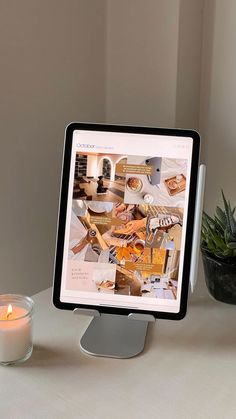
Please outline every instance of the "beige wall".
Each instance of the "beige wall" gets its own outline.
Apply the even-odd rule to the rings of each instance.
[[[64,127],[72,120],[97,121],[192,128],[199,128],[203,141],[203,157],[207,165],[206,209],[211,210],[220,199],[220,187],[224,188],[226,195],[234,201],[234,155],[236,150],[235,131],[235,87],[236,57],[235,53],[236,33],[234,18],[236,14],[236,2],[232,0],[132,0],[44,0],[40,2],[33,0],[12,0],[1,4],[0,30],[1,79],[0,84],[1,151],[0,155],[1,195],[0,217],[1,223],[1,246],[0,259],[1,269],[0,292],[20,292],[30,294],[47,287],[52,283],[57,207]]]
[[[0,123],[1,143],[0,164],[1,206],[0,204],[1,240],[0,263],[1,269],[0,292],[18,292],[30,294],[52,285],[53,265],[59,184],[64,128],[71,120],[82,120],[104,121],[105,117],[104,95],[105,67],[105,2],[90,0],[12,0],[1,2],[0,23],[0,47],[1,67],[0,90]]]
[[[107,35],[106,116],[108,122],[127,123],[199,129],[199,113],[201,70],[202,36],[204,0],[149,0],[145,1],[141,0],[109,0],[107,12]]]
[[[106,104],[106,116],[108,122],[166,126],[175,125],[176,99],[178,36],[179,10],[179,0],[118,0],[108,0],[107,5],[107,45]]]
[[[212,215],[214,213],[216,205],[222,205],[221,188],[223,188],[227,197],[232,200],[232,205],[236,204],[234,179],[235,173],[236,135],[235,136],[236,122],[235,116],[236,100],[235,91],[236,53],[235,55],[236,35],[235,19],[236,13],[236,4],[235,0],[204,0],[204,14],[202,38],[202,59],[200,97],[200,112],[199,129],[202,139],[202,160],[206,163],[207,169],[204,209]],[[198,284],[198,290],[202,293],[204,276],[202,266],[200,265],[199,278],[203,278]]]
[[[236,54],[235,50],[236,40],[236,27],[235,23],[236,9],[236,4],[235,0],[208,0],[206,3],[204,27],[204,39],[203,72],[201,98],[201,109],[200,128],[203,138],[203,147],[204,157],[207,167],[205,206],[208,211],[212,212],[217,204],[222,204],[220,189],[223,188],[227,197],[231,199],[234,206],[236,204],[235,189],[235,166],[236,144],[236,119],[235,115],[236,103]]]
[[[202,47],[203,22],[204,0],[180,0],[178,31],[178,52],[177,75],[176,104],[176,112],[175,125],[179,128],[190,128],[198,130],[199,126],[200,89],[201,77]]]

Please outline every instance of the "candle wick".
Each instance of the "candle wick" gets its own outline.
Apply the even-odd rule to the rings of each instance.
[[[12,313],[11,312],[7,314],[7,320],[9,317],[9,315],[10,317]]]

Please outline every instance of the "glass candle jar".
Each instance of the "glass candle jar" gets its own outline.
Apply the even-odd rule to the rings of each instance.
[[[5,365],[14,364],[25,361],[31,356],[33,348],[32,337],[32,319],[34,304],[33,300],[30,298],[25,296],[13,294],[0,295],[0,364]]]

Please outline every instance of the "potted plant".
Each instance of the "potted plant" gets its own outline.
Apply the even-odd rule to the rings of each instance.
[[[204,212],[203,214],[201,236],[201,247],[204,270],[207,288],[212,296],[217,300],[231,304],[236,304],[236,220],[234,214],[236,209],[231,207],[230,201],[227,201],[222,190],[222,196],[224,205],[223,209],[217,206],[213,218]]]

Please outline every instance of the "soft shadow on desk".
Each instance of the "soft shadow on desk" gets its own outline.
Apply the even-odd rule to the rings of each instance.
[[[134,360],[138,358],[145,358],[149,351],[153,353],[152,351],[174,353],[178,350],[185,352],[196,354],[204,354],[204,353],[213,355],[232,352],[236,354],[236,335],[233,324],[225,328],[225,319],[219,317],[217,321],[208,321],[203,317],[196,319],[195,315],[193,319],[188,313],[186,318],[179,322],[163,320],[159,320],[155,323],[149,323],[145,344],[143,352],[133,358],[121,360],[122,362]],[[49,369],[57,368],[64,369],[92,366],[94,361],[97,362],[99,358],[103,363],[105,359],[115,362],[116,358],[95,357],[84,354],[78,346],[74,348],[69,348],[46,346],[35,344],[31,358],[19,366],[22,368],[51,368]],[[194,321],[199,322],[197,327],[191,327]],[[206,321],[207,325],[203,325]]]
[[[236,354],[236,333],[233,324],[230,324],[228,328],[225,323],[225,319],[219,319],[214,322],[208,321],[202,317],[199,321],[198,327],[192,327],[192,322],[181,320],[182,325],[174,324],[174,325],[167,320],[165,326],[162,324],[158,333],[158,324],[156,333],[154,335],[154,324],[149,331],[146,341],[145,352],[156,347],[160,351],[176,352],[176,350],[195,354],[206,353],[216,354],[217,353],[224,354],[231,353]],[[193,321],[198,321],[195,317]],[[204,325],[205,320],[207,324]]]
[[[77,348],[78,352],[78,357],[70,350],[65,350],[64,348],[56,347],[58,348],[53,347],[49,347],[41,345],[36,344],[34,347],[33,352],[29,360],[23,364],[19,364],[21,368],[48,368],[48,367],[52,368],[56,368],[61,367],[59,368],[77,367],[81,364],[80,359],[80,351],[79,347]],[[83,359],[83,366],[87,362],[86,359]]]
[[[213,297],[206,295],[206,296],[194,298],[192,296],[189,300],[188,305],[188,312],[191,308],[192,307],[203,307],[205,308],[207,304],[207,309],[215,309],[216,305],[219,304]],[[220,305],[223,304],[224,306],[224,303],[220,303]]]
[[[195,353],[196,349],[200,354],[209,351],[213,354],[217,352],[226,354],[230,352],[236,353],[236,334],[233,319],[235,315],[236,306],[218,302],[211,297],[207,295],[190,302],[186,316],[183,320],[179,321],[158,320],[154,323],[149,323],[148,332],[146,338],[146,342],[144,351],[141,355],[156,348],[159,351],[171,351],[180,350],[184,352]]]
[[[146,351],[147,353],[153,345],[154,339],[155,328],[157,327],[158,329],[158,325],[155,323],[150,322],[148,326],[148,329],[145,342],[145,345],[144,349],[142,353],[137,356],[140,356],[145,355]],[[157,332],[158,334],[158,331]]]
[[[199,336],[193,335],[185,336],[177,335],[173,336],[169,335],[161,336],[158,346],[160,350],[173,350],[174,353],[176,349],[180,350],[180,349],[184,352],[192,353],[196,354],[196,350],[198,354],[206,352],[213,354],[219,353],[224,354],[233,352],[235,355],[236,345],[236,336],[224,333],[222,335],[214,336],[209,333],[205,333]]]

